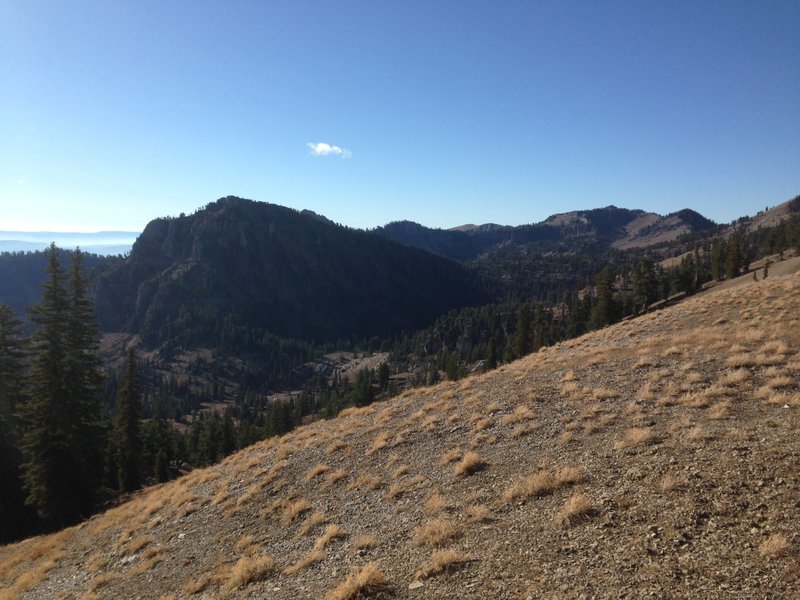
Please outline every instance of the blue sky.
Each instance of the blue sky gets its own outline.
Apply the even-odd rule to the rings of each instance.
[[[552,213],[611,204],[666,213],[689,206],[722,223],[800,194],[800,2],[687,2],[387,1],[76,1],[0,0],[0,229],[139,230],[152,218],[188,212],[228,194],[316,211],[346,225],[367,228],[406,218],[437,227],[486,222],[517,224],[539,221]]]

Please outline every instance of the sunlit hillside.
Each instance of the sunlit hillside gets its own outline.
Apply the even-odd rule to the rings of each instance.
[[[800,276],[794,273],[755,281],[745,276],[736,287],[706,292],[674,306],[541,351],[484,375],[413,391],[255,445],[215,466],[141,493],[131,501],[66,531],[0,549],[0,598],[514,598],[797,598],[800,592]]]

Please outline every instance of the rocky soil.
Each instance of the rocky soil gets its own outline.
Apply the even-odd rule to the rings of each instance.
[[[677,305],[537,353],[484,375],[413,391],[255,445],[215,466],[141,493],[128,503],[61,533],[0,548],[0,598],[535,598],[800,598],[800,276],[792,274],[703,293]]]

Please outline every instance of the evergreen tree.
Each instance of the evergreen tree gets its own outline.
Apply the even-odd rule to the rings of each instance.
[[[68,289],[55,245],[51,243],[41,303],[31,309],[31,319],[37,327],[32,339],[32,351],[29,399],[24,402],[20,410],[23,426],[22,448],[23,456],[23,479],[27,503],[35,508],[39,516],[47,526],[56,526],[75,521],[91,509],[102,482],[102,434],[103,430],[99,404],[100,373],[90,305],[86,299],[86,287],[80,271],[80,254],[76,253]]]
[[[656,300],[658,293],[658,279],[655,269],[655,264],[653,258],[649,256],[644,256],[634,270],[632,279],[635,305],[635,312],[644,311],[650,304]]]
[[[614,289],[615,273],[610,265],[603,269],[596,279],[596,303],[592,312],[591,322],[594,329],[598,329],[615,322],[617,315],[616,303],[614,299]]]
[[[726,244],[719,238],[715,238],[712,244],[711,253],[711,277],[715,280],[722,280],[725,274],[726,256]]]
[[[22,458],[18,448],[18,428],[16,420],[16,408],[23,400],[24,354],[22,345],[21,324],[11,308],[5,305],[0,305],[0,543],[10,540],[25,533],[30,527],[31,516],[24,505],[20,468]]]
[[[147,436],[153,475],[158,483],[170,480],[169,465],[174,456],[172,431],[166,416],[162,400],[158,397],[155,405],[153,419],[148,423]]]
[[[141,485],[142,448],[140,419],[141,415],[141,403],[139,394],[138,377],[136,366],[135,352],[132,348],[128,354],[125,371],[117,397],[113,436],[113,447],[118,488],[122,492],[128,492],[138,489]]]
[[[531,312],[529,304],[521,305],[517,314],[516,331],[512,343],[512,350],[514,358],[520,358],[530,353],[532,349],[532,336]]]
[[[743,257],[741,247],[740,235],[736,233],[729,238],[727,246],[725,265],[725,272],[726,278],[731,279],[738,276],[740,274],[743,263]]]

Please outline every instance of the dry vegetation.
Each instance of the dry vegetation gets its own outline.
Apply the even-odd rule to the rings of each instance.
[[[800,598],[800,470],[800,278],[795,275],[754,282],[745,278],[740,289],[709,291],[676,305],[542,351],[483,375],[404,393],[388,402],[344,411],[337,419],[312,423],[279,439],[266,440],[216,465],[147,491],[79,526],[0,549],[0,598],[249,598],[476,598],[621,597]]]

